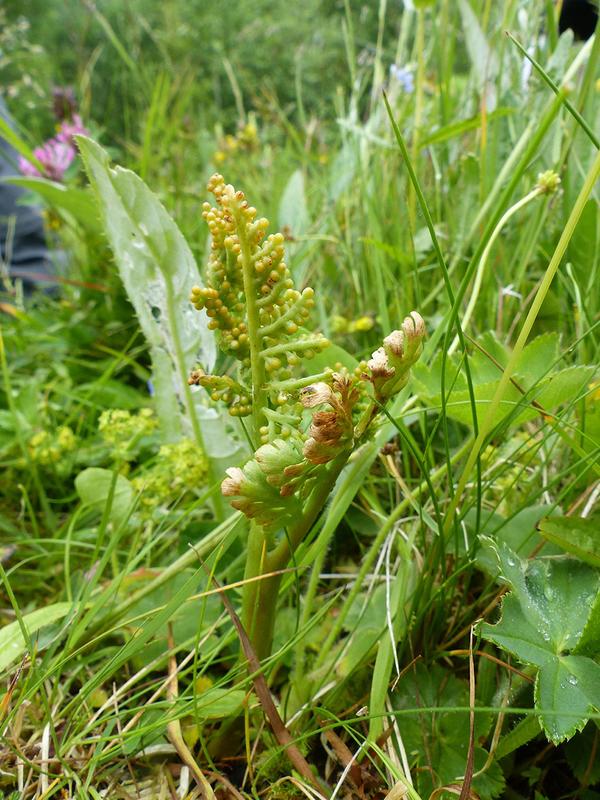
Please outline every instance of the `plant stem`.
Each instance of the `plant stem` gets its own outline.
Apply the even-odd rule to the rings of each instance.
[[[543,192],[541,187],[537,186],[520,200],[510,207],[501,218],[497,224],[487,243],[480,260],[475,277],[469,300],[461,325],[463,332],[465,331],[469,323],[476,305],[481,287],[484,271],[492,248],[495,242],[508,220],[521,209]],[[455,351],[459,343],[459,338],[457,334],[454,339],[448,350],[449,355]]]
[[[310,495],[302,516],[298,523],[289,529],[288,536],[281,541],[275,550],[269,555],[267,563],[270,571],[282,569],[286,566],[291,556],[297,549],[314,524],[319,515],[322,511],[331,492],[343,468],[346,464],[351,452],[347,450],[340,454],[330,463],[328,471]]]
[[[243,614],[244,626],[249,636],[259,660],[267,658],[271,651],[277,607],[277,600],[282,578],[281,574],[259,580],[251,579],[285,568],[290,559],[314,524],[324,507],[334,485],[349,457],[351,451],[344,451],[332,461],[326,474],[315,488],[308,499],[302,515],[298,523],[290,528],[285,536],[271,553],[267,554],[267,541],[262,529],[252,521],[249,535],[245,578],[249,582],[244,585],[243,598]]]
[[[425,37],[425,8],[417,8],[417,18],[415,48],[417,56],[417,69],[415,85],[415,105],[411,149],[411,161],[416,171],[419,154],[420,142],[420,131],[423,109],[423,94],[425,75],[425,61],[424,57]],[[414,238],[416,225],[416,193],[411,182],[408,193],[408,212],[411,234]]]
[[[268,654],[263,652],[264,645],[261,641],[261,634],[263,626],[263,616],[258,610],[260,589],[264,581],[257,579],[265,572],[266,546],[266,539],[262,527],[252,520],[249,527],[247,545],[244,579],[249,582],[244,584],[242,603],[242,618],[244,627],[260,660]]]
[[[246,232],[245,222],[237,210],[235,212],[242,259],[242,272],[247,314],[248,334],[250,353],[252,388],[252,410],[254,429],[254,442],[260,442],[260,428],[265,424],[264,409],[267,402],[265,370],[261,352],[262,346],[262,338],[260,332],[260,322],[256,294],[255,278],[250,247]]]

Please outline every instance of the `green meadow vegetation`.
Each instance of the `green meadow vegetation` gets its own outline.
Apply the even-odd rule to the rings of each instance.
[[[350,800],[600,800],[600,38],[576,42],[570,30],[559,36],[556,4],[550,0],[376,0],[194,1],[8,0],[0,11],[0,88],[16,124],[0,130],[32,168],[13,179],[43,211],[49,245],[60,256],[53,288],[31,290],[0,264],[0,798]],[[71,86],[82,123],[72,141],[78,156],[60,175],[44,172],[33,151],[56,134],[56,87]]]

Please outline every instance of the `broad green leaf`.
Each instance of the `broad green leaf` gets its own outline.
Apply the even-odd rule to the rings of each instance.
[[[577,653],[597,658],[600,651],[600,592],[596,598],[589,617],[577,646]]]
[[[546,411],[551,411],[578,396],[589,383],[597,372],[597,368],[593,366],[585,366],[581,365],[567,368],[555,373],[540,383],[539,388],[534,392],[533,397]]]
[[[528,389],[546,376],[549,370],[553,368],[559,357],[559,338],[557,333],[552,332],[541,335],[532,340],[524,349],[517,361],[515,369],[515,377],[523,388]]]
[[[0,631],[0,671],[4,670],[12,663],[23,655],[27,648],[19,621],[15,621],[3,627]],[[65,617],[74,607],[72,603],[64,602],[59,602],[31,612],[23,616],[23,621],[30,637],[43,627],[51,624]]]
[[[0,114],[0,136],[7,141],[16,151],[39,169],[44,169],[27,144],[13,129],[4,117]]]
[[[95,142],[80,136],[77,140],[88,175],[97,197],[105,228],[125,289],[135,309],[145,336],[150,346],[154,370],[154,383],[157,394],[157,408],[166,437],[173,440],[179,438],[182,428],[190,435],[189,391],[186,386],[188,372],[199,362],[208,372],[213,367],[216,353],[214,336],[208,329],[206,315],[195,312],[188,299],[193,285],[199,282],[199,273],[191,251],[179,229],[158,199],[136,174],[120,167],[111,167],[107,153]],[[181,414],[183,408],[188,408],[188,417]]]
[[[468,0],[458,0],[458,6],[461,16],[467,51],[473,66],[473,73],[479,80],[481,94],[490,93],[495,88],[494,81],[499,69],[498,57],[489,43],[477,17]],[[488,104],[491,111],[495,109],[496,101],[488,96]]]
[[[585,633],[598,615],[600,587],[600,572],[575,559],[563,556],[536,559],[532,562],[524,562],[507,546],[498,546],[501,573],[514,590],[503,599],[501,620],[496,625],[482,624],[480,630],[483,637],[511,653],[523,662],[537,667],[535,702],[544,731],[551,742],[558,743],[569,738],[584,726],[591,714],[600,708],[600,665],[581,652],[584,645],[586,653],[597,656],[592,650],[595,636]]]
[[[100,226],[98,220],[98,209],[92,195],[88,190],[75,187],[71,187],[40,177],[22,177],[14,176],[2,181],[16,185],[36,193],[51,206],[59,210],[67,212],[71,216],[85,228],[93,232],[100,231]]]
[[[416,712],[401,715],[397,718],[402,734],[403,743],[417,782],[416,787],[421,797],[428,798],[436,788],[456,782],[464,775],[468,752],[469,736],[469,688],[467,682],[459,679],[449,671],[438,665],[427,668],[422,662],[417,664],[402,677],[390,698],[395,709]],[[500,795],[504,787],[504,779],[501,769],[495,760],[489,769],[474,778],[473,789],[482,800],[489,800]],[[475,718],[475,742],[488,731],[489,714],[476,713]],[[475,773],[486,763],[488,754],[483,748],[475,745]],[[445,709],[459,707],[465,711],[450,711]],[[434,712],[419,709],[435,708]],[[429,768],[433,763],[435,770]]]
[[[497,543],[503,543],[521,557],[526,558],[532,554],[542,543],[537,526],[541,518],[551,513],[552,507],[548,505],[531,505],[521,510],[507,519],[496,513],[490,515],[482,520],[480,534],[480,545],[476,554],[476,560],[479,567],[494,577],[498,577],[499,571],[498,559],[495,548]],[[471,528],[476,518],[476,512],[472,508],[465,517],[467,529]],[[544,550],[545,555],[553,554],[554,548]]]
[[[596,372],[596,367],[581,365],[553,371],[553,365],[558,361],[558,336],[552,333],[538,337],[528,344],[518,360],[514,377],[519,388],[511,383],[507,388],[498,409],[498,423],[520,404],[521,409],[512,421],[515,426],[539,416],[539,411],[530,402],[534,400],[546,411],[550,412],[573,399],[586,388]],[[478,418],[483,418],[498,386],[502,371],[508,362],[509,350],[491,333],[486,333],[478,340],[481,350],[476,348],[471,359],[471,371]],[[458,356],[447,359],[445,376],[446,412],[449,417],[469,426],[473,425],[470,397],[464,374],[461,370]],[[430,406],[441,408],[442,354],[438,353],[428,366],[419,361],[413,368],[414,387],[423,401]],[[524,392],[529,393],[524,400]]]
[[[485,332],[478,340],[478,348],[474,350],[470,363],[472,380],[477,384],[498,381],[500,374],[500,368],[504,368],[508,362],[509,356],[508,348],[504,344],[500,342],[492,332]]]
[[[179,605],[167,623],[155,631],[151,640],[131,658],[136,669],[141,669],[168,651],[167,636],[168,625],[170,626],[175,646],[179,647],[198,636],[202,636],[209,626],[214,625],[223,610],[221,600],[215,595],[204,598],[188,599],[206,589],[206,581],[203,577],[195,586],[190,586],[187,596],[181,600]],[[128,608],[128,617],[134,620],[128,627],[133,636],[170,601],[175,594],[181,590],[192,573],[188,570],[183,570]],[[158,573],[154,570],[143,570],[127,577],[123,584],[123,596],[130,596],[151,583]]]
[[[75,479],[75,487],[82,502],[102,513],[109,498],[111,486],[114,479],[113,470],[91,467],[82,471]],[[110,511],[110,519],[115,525],[119,525],[126,520],[132,509],[135,496],[134,490],[128,479],[123,475],[119,474],[116,480]]]
[[[587,722],[589,714],[600,709],[600,665],[591,659],[581,656],[567,656],[553,659],[543,668],[539,670],[535,688],[535,704],[542,712],[542,724],[547,735],[555,744],[571,736],[577,731],[581,731]]]
[[[220,719],[231,716],[239,711],[247,694],[242,690],[233,690],[214,687],[201,694],[194,702],[194,711],[200,719]]]
[[[538,735],[541,731],[539,720],[536,715],[530,715],[523,719],[501,738],[495,753],[496,758],[500,759],[513,752],[517,749],[526,744]]]
[[[597,519],[592,519],[573,517],[553,517],[542,520],[539,524],[539,530],[542,536],[567,552],[575,555],[583,561],[595,567],[600,567],[600,524]]]
[[[296,237],[305,234],[309,226],[309,217],[306,203],[304,177],[301,169],[297,169],[291,176],[283,192],[280,202],[278,217],[279,229],[287,228],[292,236]]]

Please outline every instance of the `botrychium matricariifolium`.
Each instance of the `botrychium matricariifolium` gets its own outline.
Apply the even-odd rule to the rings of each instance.
[[[416,310],[406,317],[399,329],[390,333],[368,361],[360,363],[353,373],[334,364],[315,375],[301,376],[300,367],[329,345],[327,338],[306,328],[315,302],[313,288],[296,289],[285,255],[283,234],[267,233],[269,224],[248,202],[243,192],[226,183],[221,174],[214,174],[207,185],[216,204],[204,203],[203,214],[211,235],[211,250],[206,272],[206,286],[191,288],[191,303],[210,317],[209,328],[215,331],[221,351],[238,366],[226,374],[209,375],[199,368],[191,372],[190,383],[205,387],[213,400],[225,402],[232,416],[244,418],[257,451],[243,467],[229,468],[221,490],[234,506],[266,528],[282,528],[302,514],[303,505],[317,484],[325,466],[336,460],[342,467],[350,454],[369,434],[382,406],[407,384],[410,368],[421,354],[426,325]]]

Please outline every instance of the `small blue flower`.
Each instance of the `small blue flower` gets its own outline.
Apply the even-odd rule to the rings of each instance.
[[[390,67],[390,77],[392,81],[397,81],[403,92],[409,94],[414,92],[414,78],[412,70],[407,66],[402,67],[394,63]]]
[[[155,389],[152,381],[151,380],[147,380],[147,387],[149,395],[152,397],[155,395]]]

